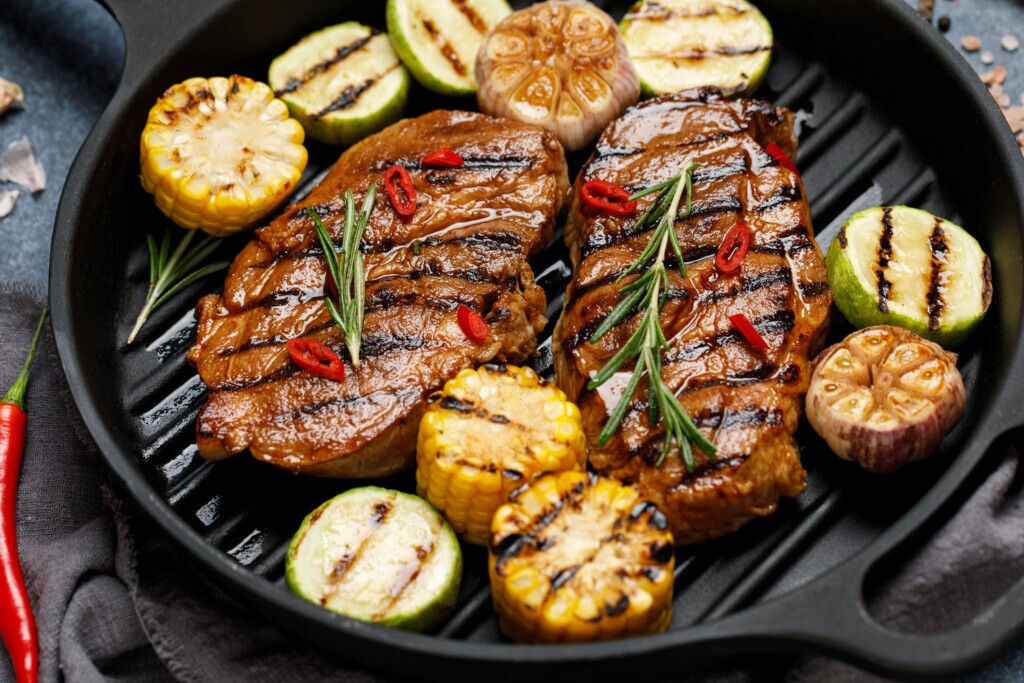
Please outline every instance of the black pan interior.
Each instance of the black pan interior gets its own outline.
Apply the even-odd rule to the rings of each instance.
[[[195,284],[154,314],[131,350],[123,343],[145,296],[148,268],[144,236],[161,232],[167,222],[138,184],[138,139],[149,107],[165,87],[190,76],[241,73],[263,80],[270,60],[311,29],[352,19],[383,28],[383,3],[291,2],[286,10],[271,0],[204,3],[190,0],[202,25],[177,32],[114,3],[128,35],[128,68],[116,100],[75,163],[58,218],[51,272],[51,289],[61,357],[86,422],[115,471],[146,510],[177,539],[201,568],[277,623],[336,653],[379,668],[420,677],[424,660],[445,665],[432,676],[471,674],[475,663],[500,662],[499,678],[519,676],[525,668],[553,676],[563,667],[586,667],[601,679],[643,658],[652,671],[692,669],[722,658],[724,649],[684,650],[689,632],[797,589],[854,556],[902,519],[960,457],[970,440],[992,440],[996,427],[982,418],[1007,398],[1004,390],[1019,368],[1014,359],[1021,319],[1022,163],[1008,155],[1012,140],[993,131],[993,104],[981,84],[971,85],[938,35],[930,36],[899,0],[763,0],[759,3],[776,30],[777,50],[772,68],[758,95],[797,110],[803,125],[798,162],[806,184],[820,245],[826,249],[840,222],[856,209],[884,203],[914,205],[945,216],[972,231],[995,261],[995,302],[986,322],[960,357],[969,397],[967,418],[931,460],[888,478],[870,477],[838,460],[806,426],[797,435],[810,476],[808,492],[729,537],[679,551],[674,617],[669,635],[592,647],[516,648],[504,643],[489,605],[484,553],[468,547],[459,610],[435,635],[415,636],[359,624],[314,608],[288,594],[282,580],[284,547],[306,512],[353,483],[294,477],[241,456],[216,464],[203,463],[194,446],[194,420],[205,395],[203,385],[183,357],[195,334],[192,307],[199,296],[220,286],[216,277]],[[549,300],[548,316],[554,324],[571,271],[565,249],[558,240],[532,262]],[[444,99],[415,87],[408,113],[475,106],[472,101]],[[337,157],[339,149],[312,144],[304,194]],[[231,259],[247,238],[228,239],[218,254]],[[551,376],[548,341],[533,365]],[[377,483],[413,490],[410,474]],[[837,315],[831,337],[840,338],[851,330]],[[603,2],[612,16],[621,17],[628,3]],[[757,647],[753,640],[733,649]]]

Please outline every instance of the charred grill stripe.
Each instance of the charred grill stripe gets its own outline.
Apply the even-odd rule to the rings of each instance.
[[[465,17],[470,24],[479,34],[484,35],[488,33],[490,29],[485,21],[473,7],[468,4],[467,0],[450,0],[456,9]]]
[[[878,267],[876,271],[878,296],[879,300],[878,305],[879,310],[884,313],[888,313],[888,304],[892,283],[886,279],[885,273],[892,255],[892,239],[894,231],[892,221],[892,207],[884,207],[882,221],[883,229],[879,240],[878,255]]]
[[[337,98],[320,111],[310,115],[310,120],[317,121],[332,112],[344,110],[350,108],[356,104],[360,96],[378,82],[396,69],[401,67],[401,64],[396,64],[384,72],[371,77],[358,84],[349,85],[344,88]]]
[[[385,616],[391,608],[401,597],[406,589],[413,584],[420,574],[428,559],[433,552],[436,546],[437,537],[432,534],[425,545],[417,546],[414,551],[414,557],[400,568],[393,584],[389,590],[387,603],[374,616],[375,620]]]
[[[628,607],[630,603],[628,596],[624,593],[621,593],[618,601],[614,604],[605,603],[605,612],[607,616],[612,617],[616,616],[624,612]]]
[[[848,241],[846,233],[846,226],[845,224],[841,226],[837,238],[841,249],[847,249]]]
[[[607,146],[600,146],[595,149],[594,158],[587,167],[589,172],[595,163],[604,159],[625,156],[632,156],[650,151],[649,147],[637,148],[618,148]],[[717,142],[744,132],[747,126],[739,125],[733,131],[723,131],[709,135],[701,136],[671,145],[674,148],[684,148],[713,142]]]
[[[734,331],[724,332],[709,339],[703,339],[666,354],[663,359],[663,366],[678,362],[695,360],[708,351],[742,341],[742,336]],[[795,325],[795,314],[790,310],[782,310],[770,315],[758,317],[752,320],[752,324],[761,334],[784,333],[792,329]]]
[[[277,421],[282,420],[290,422],[305,415],[314,415],[323,410],[334,407],[342,406],[346,407],[369,403],[378,398],[389,399],[396,399],[404,402],[419,396],[419,389],[406,389],[404,390],[382,390],[364,395],[347,396],[303,405],[297,407],[275,415],[269,419]]]
[[[698,48],[683,52],[643,54],[640,59],[663,59],[697,61],[709,58],[747,55],[770,51],[772,46],[762,45],[753,45],[749,46],[721,46],[714,48]]]
[[[448,40],[441,35],[436,25],[429,19],[422,19],[422,25],[430,37],[438,46],[442,54],[458,75],[463,76],[468,75],[468,69],[462,62],[454,48]]]
[[[557,571],[550,579],[549,595],[568,583],[576,574],[583,565],[579,564]]]
[[[752,210],[756,213],[764,213],[783,205],[803,200],[799,187],[795,186],[785,186],[776,191],[773,195]]]
[[[798,286],[800,293],[805,297],[812,298],[824,295],[829,291],[829,285],[827,281],[818,281],[820,282],[804,283],[800,283]]]
[[[785,266],[774,270],[753,274],[746,277],[741,285],[724,291],[707,293],[694,303],[694,308],[706,304],[714,305],[743,294],[748,294],[764,288],[791,283],[792,270]],[[597,316],[584,323],[577,332],[566,338],[564,347],[569,353],[582,344],[587,342],[605,317]],[[670,288],[667,292],[668,300],[682,300],[689,297],[688,291],[682,288]],[[617,278],[618,272],[602,278],[602,284],[608,284]],[[634,310],[618,324],[622,325],[636,315],[639,310]],[[666,267],[671,268],[676,265],[666,258]],[[739,335],[735,333],[727,333],[739,339]],[[582,295],[578,293],[574,294],[573,300]],[[671,353],[665,359],[672,358]]]
[[[581,248],[581,257],[585,258],[598,251],[653,231],[654,226],[635,231],[631,225],[615,233],[590,234]],[[688,221],[709,216],[733,212],[738,213],[743,211],[743,205],[738,197],[729,197],[707,202],[694,201],[689,214],[678,213],[676,221]],[[788,186],[780,189],[763,202],[750,210],[754,213],[764,213],[784,204],[801,200],[799,189],[794,186]],[[779,237],[786,237],[795,234],[807,235],[806,227],[800,226],[792,231],[788,231]],[[813,248],[808,237],[801,245],[798,250]]]
[[[695,425],[700,429],[726,431],[742,428],[775,427],[783,424],[785,415],[781,409],[776,407],[769,409],[754,405],[748,405],[739,409],[729,409],[713,408],[696,413],[692,418]],[[724,468],[741,464],[749,455],[743,454],[727,458],[706,461],[691,474],[684,476],[684,480],[707,476]],[[664,433],[658,433],[652,435],[640,444],[630,449],[629,453],[631,457],[658,458],[663,447]]]
[[[929,246],[931,253],[931,266],[929,282],[929,289],[927,294],[928,316],[928,325],[930,330],[938,330],[941,324],[941,319],[945,304],[942,297],[943,283],[942,285],[943,268],[947,259],[948,249],[945,239],[945,234],[942,228],[942,219],[936,217],[934,227],[929,240]]]
[[[674,18],[698,18],[714,16],[724,12],[727,8],[723,6],[707,7],[695,10],[668,9],[655,2],[649,2],[641,12],[630,12],[623,18],[632,21],[646,21],[659,22]],[[737,17],[749,12],[748,8],[729,8],[728,16]]]
[[[397,351],[413,350],[425,347],[433,347],[444,343],[415,336],[400,336],[382,333],[363,336],[361,348],[361,357],[368,358],[381,356]],[[300,369],[290,364],[259,378],[240,381],[227,381],[217,385],[209,386],[210,391],[237,391],[251,388],[266,383],[300,374]],[[281,345],[287,342],[288,338],[275,337],[257,346]],[[332,348],[344,361],[349,359],[347,348]],[[224,351],[220,355],[233,355]]]
[[[444,396],[440,401],[439,406],[444,409],[451,410],[465,414],[470,414],[476,412],[476,405],[468,401],[463,401],[453,396]]]
[[[327,583],[332,586],[331,593],[359,558],[367,543],[377,529],[381,527],[392,508],[394,496],[375,504],[370,513],[368,523],[360,530],[361,534],[355,549],[347,553],[335,564],[327,578]],[[330,591],[319,599],[321,605],[326,604]]]
[[[554,522],[566,507],[577,505],[585,490],[582,483],[561,496],[552,506],[536,519],[528,531],[522,534],[511,534],[492,549],[496,557],[495,570],[498,575],[502,575],[504,565],[539,540],[540,533]]]
[[[303,75],[296,79],[289,79],[283,88],[275,91],[275,96],[280,97],[297,89],[317,75],[326,71],[332,66],[344,60],[353,53],[362,48],[381,32],[371,28],[369,35],[358,39],[344,46],[338,48],[333,56],[309,68]]]
[[[514,155],[506,156],[463,156],[464,166],[460,168],[450,169],[445,169],[445,172],[455,174],[464,173],[470,170],[502,170],[512,168],[530,168],[543,164],[545,160],[541,158],[533,158]],[[371,173],[383,172],[393,164],[398,164],[404,166],[412,172],[420,168],[421,163],[419,158],[398,158],[383,160],[372,165],[369,169]],[[433,169],[427,173],[437,170]]]

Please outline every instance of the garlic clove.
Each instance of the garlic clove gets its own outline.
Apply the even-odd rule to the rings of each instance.
[[[9,145],[0,163],[0,181],[12,182],[22,186],[34,193],[42,191],[46,185],[46,174],[34,155],[28,138],[24,136]]]
[[[24,108],[24,95],[20,86],[12,82],[0,77],[0,116],[17,104]]]
[[[956,367],[957,356],[905,329],[890,326],[877,326],[858,331],[822,352],[816,360],[806,399],[806,414],[813,428],[841,458],[854,461],[872,472],[890,472],[930,454],[963,416],[965,393],[962,379]]]
[[[3,219],[13,211],[16,201],[20,193],[20,190],[10,190],[6,191],[0,191],[0,219]]]

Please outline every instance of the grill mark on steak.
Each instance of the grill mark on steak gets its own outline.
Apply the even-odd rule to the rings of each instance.
[[[585,258],[605,248],[616,245],[642,235],[652,232],[656,226],[648,225],[636,231],[635,222],[628,227],[614,233],[602,232],[595,232],[587,237],[581,248],[581,258]],[[743,210],[743,205],[739,197],[725,197],[709,202],[694,201],[689,214],[684,213],[685,209],[677,214],[676,221],[681,222],[733,212],[738,213]],[[793,186],[785,186],[751,210],[756,213],[764,213],[781,205],[799,200],[799,190]],[[808,238],[799,246],[798,251],[814,247]],[[797,230],[806,236],[806,229]],[[791,193],[796,190],[796,197]]]
[[[275,415],[270,419],[278,421],[282,420],[291,421],[304,416],[314,415],[326,409],[337,407],[348,407],[373,403],[375,399],[384,398],[391,398],[403,403],[419,395],[418,389],[410,389],[396,390],[392,389],[373,392],[369,394],[341,397],[305,404]]]

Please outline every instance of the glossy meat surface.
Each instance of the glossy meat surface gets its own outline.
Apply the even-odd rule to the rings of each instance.
[[[567,236],[576,269],[554,337],[557,383],[581,407],[593,467],[636,484],[666,512],[678,543],[690,543],[731,532],[753,517],[773,513],[780,497],[800,494],[806,483],[793,435],[809,380],[809,356],[824,340],[831,300],[822,255],[814,240],[808,205],[799,178],[763,150],[772,141],[792,156],[796,146],[791,113],[762,101],[722,99],[715,90],[697,90],[650,100],[631,109],[606,130],[576,183]],[[592,212],[578,203],[579,186],[589,179],[607,180],[634,191],[671,178],[692,163],[701,164],[694,172],[691,215],[676,222],[676,231],[686,262],[686,276],[681,276],[673,257],[668,260],[670,285],[660,321],[672,348],[663,353],[663,377],[697,425],[717,447],[717,460],[695,451],[695,470],[690,473],[674,449],[660,466],[654,467],[663,447],[663,430],[648,425],[645,381],[634,397],[618,433],[600,450],[595,443],[610,410],[617,404],[633,370],[630,363],[595,392],[587,390],[586,381],[614,355],[635,331],[642,315],[633,313],[596,344],[588,343],[592,333],[621,298],[617,291],[636,277],[615,283],[616,276],[634,262],[650,239],[650,232],[636,234],[631,228],[654,195],[641,199],[636,213],[625,218]],[[725,235],[740,220],[755,234],[739,273],[723,277],[715,271],[714,256]],[[732,326],[729,315],[744,313],[768,343],[769,351],[753,349]]]
[[[416,431],[426,396],[462,369],[495,359],[518,363],[532,355],[544,323],[545,297],[525,259],[548,243],[568,185],[564,153],[552,135],[536,127],[467,112],[437,111],[394,125],[348,149],[311,195],[256,232],[255,237],[237,256],[227,276],[223,294],[204,297],[198,304],[199,331],[189,356],[211,393],[197,420],[197,441],[204,458],[219,459],[249,448],[254,457],[294,471],[323,476],[366,477],[387,475],[413,463]],[[352,189],[360,206],[365,191],[375,182],[379,193],[362,243],[368,275],[360,367],[351,367],[341,334],[323,303],[326,266],[307,207],[315,209],[338,245],[344,222],[343,192]],[[308,376],[291,363],[284,343],[295,337],[311,337],[327,344],[346,361],[346,378],[340,382]],[[398,217],[383,189],[384,171],[395,162],[404,166],[413,178],[419,207],[409,220]],[[460,303],[475,309],[488,321],[490,334],[483,342],[470,341],[457,324],[456,309]],[[421,168],[420,159],[440,146],[452,149],[465,159],[465,169]]]

